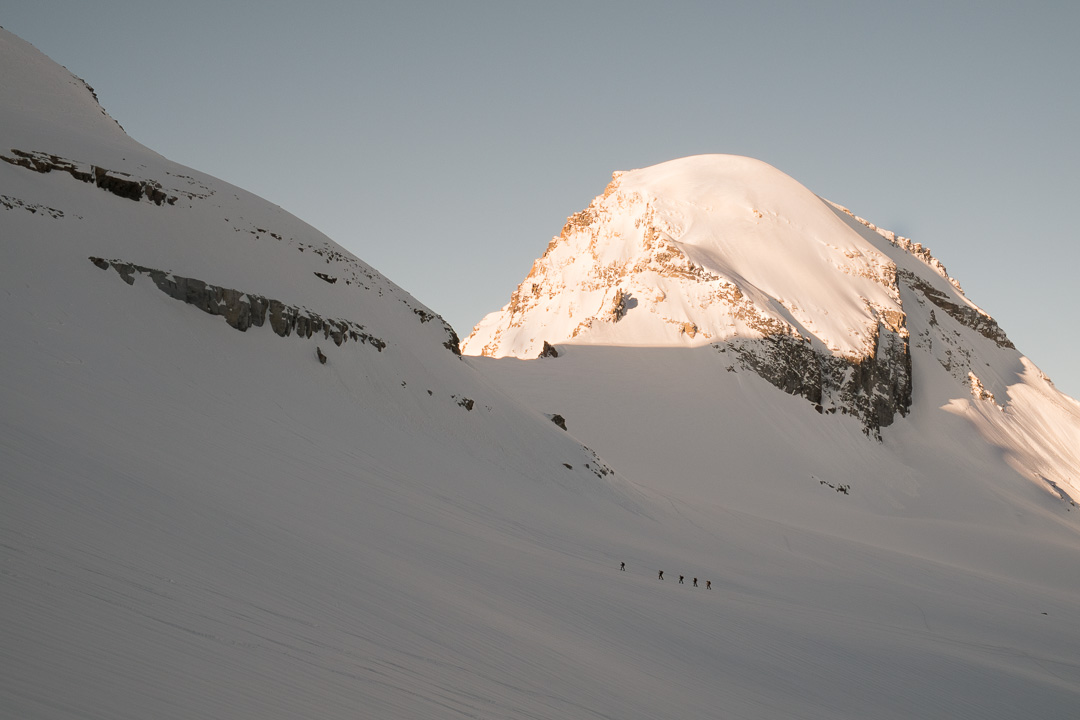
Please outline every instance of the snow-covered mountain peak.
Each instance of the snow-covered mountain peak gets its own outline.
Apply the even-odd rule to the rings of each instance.
[[[503,311],[484,318],[463,346],[467,353],[494,356],[536,357],[546,342],[654,346],[694,346],[740,338],[785,334],[802,337],[816,346],[845,357],[860,357],[872,351],[880,319],[899,328],[901,315],[893,261],[841,219],[833,208],[790,177],[757,160],[729,155],[703,155],[673,161],[640,170],[616,174],[606,191],[581,212],[570,217],[560,236],[554,239]]]
[[[614,175],[610,185],[583,210],[572,215],[501,311],[486,316],[462,345],[466,355],[530,358],[556,353],[559,345],[696,348],[709,346],[733,359],[724,365],[751,370],[786,391],[807,397],[822,412],[841,411],[859,416],[872,433],[907,411],[912,400],[910,342],[913,330],[923,345],[938,321],[937,313],[919,313],[914,330],[903,297],[906,292],[975,332],[993,348],[1013,347],[992,319],[967,300],[941,264],[922,246],[879,228],[815,194],[789,176],[758,160],[730,155],[700,155]],[[973,388],[987,372],[971,365],[972,352],[947,349],[953,338],[944,334],[938,358],[959,383]],[[1007,378],[989,381],[1000,397]]]

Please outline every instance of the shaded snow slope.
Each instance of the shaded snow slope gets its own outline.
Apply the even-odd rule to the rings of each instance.
[[[967,447],[982,440],[959,413],[940,413],[939,448],[922,456],[897,449],[921,408],[958,381],[941,363],[917,365],[912,412],[873,444],[850,418],[827,417],[748,372],[724,372],[714,385],[688,386],[719,354],[716,349],[580,347],[552,361],[461,359],[453,331],[409,294],[296,218],[238,188],[168,161],[128,139],[79,82],[15,37],[0,35],[0,239],[0,313],[5,331],[0,374],[0,716],[26,718],[606,718],[1071,717],[1080,696],[1076,573],[1067,571],[1080,548],[1071,510]],[[1031,384],[1009,399],[1041,408],[1046,390]],[[545,417],[562,411],[566,431]],[[505,381],[524,403],[498,389]]]

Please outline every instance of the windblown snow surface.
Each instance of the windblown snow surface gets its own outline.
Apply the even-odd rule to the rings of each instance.
[[[86,85],[8,32],[0,34],[0,318],[0,716],[16,718],[1072,718],[1080,700],[1079,511],[1059,496],[1074,492],[1078,404],[1056,392],[1020,354],[978,356],[1004,384],[993,402],[979,399],[934,357],[928,362],[914,350],[914,397],[910,413],[870,438],[852,417],[824,414],[745,370],[727,371],[712,346],[560,343],[561,357],[531,360],[458,357],[453,333],[433,311],[313,229],[241,189],[170,162],[135,142],[102,110]]]

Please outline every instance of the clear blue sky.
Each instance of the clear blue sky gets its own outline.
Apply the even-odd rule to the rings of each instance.
[[[721,152],[758,157],[873,222],[926,244],[960,282],[970,298],[996,318],[1016,344],[1067,393],[1080,398],[1075,290],[1080,253],[1075,217],[1080,199],[1080,3],[1074,2],[431,2],[107,1],[0,0],[0,23],[94,85],[104,106],[133,137],[170,158],[249,189],[299,216],[363,258],[450,321],[463,336],[487,312],[500,308],[566,218],[602,191],[611,174],[691,154]]]

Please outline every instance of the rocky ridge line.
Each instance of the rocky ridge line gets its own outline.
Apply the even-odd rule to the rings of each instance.
[[[964,294],[960,284],[956,279],[949,275],[945,266],[937,258],[933,256],[930,250],[922,244],[879,227],[873,223],[855,214],[847,208],[831,201],[825,200],[827,204],[850,217],[870,230],[875,232],[896,247],[904,250],[913,256],[921,260],[936,273],[948,281],[959,293]]]
[[[958,305],[949,301],[945,295],[910,272],[901,270],[897,272],[900,277],[910,289],[920,294],[959,323],[976,331],[1002,348],[1015,349],[1014,345],[993,318],[984,312],[972,307]]]

